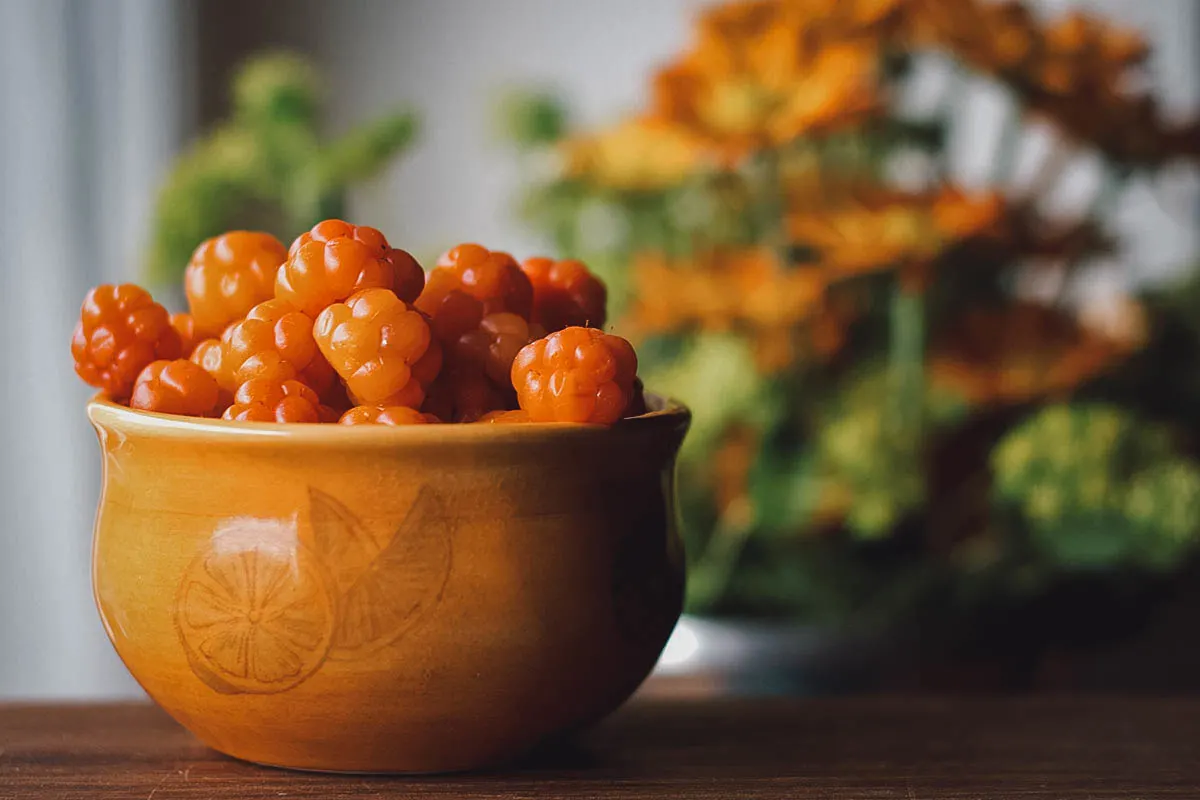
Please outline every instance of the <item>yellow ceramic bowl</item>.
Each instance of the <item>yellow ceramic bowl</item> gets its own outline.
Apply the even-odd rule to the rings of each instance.
[[[409,427],[245,424],[137,412],[97,398],[87,408],[103,448],[104,487],[95,529],[93,575],[95,596],[106,630],[124,663],[150,696],[205,743],[232,756],[266,764],[318,770],[420,772],[460,770],[496,764],[605,715],[625,700],[648,674],[680,612],[683,584],[682,554],[675,522],[673,478],[675,457],[690,420],[685,407],[652,398],[652,412],[609,428],[565,425],[445,425]]]

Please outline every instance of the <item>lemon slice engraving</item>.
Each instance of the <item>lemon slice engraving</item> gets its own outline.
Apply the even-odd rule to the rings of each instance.
[[[193,672],[212,689],[224,693],[275,693],[295,687],[319,668],[328,653],[333,634],[334,606],[326,575],[312,553],[297,540],[293,522],[247,520],[213,534],[209,548],[196,557],[186,570],[174,608],[177,631]]]
[[[450,571],[452,522],[435,491],[424,485],[399,527],[384,541],[375,538],[352,512],[330,495],[310,489],[311,543],[330,574],[337,591],[337,619],[329,659],[343,661],[360,658],[394,643],[438,602]]]

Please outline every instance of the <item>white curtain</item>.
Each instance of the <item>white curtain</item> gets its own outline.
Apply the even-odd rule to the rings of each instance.
[[[99,454],[83,411],[88,392],[72,373],[68,342],[83,294],[93,283],[135,280],[155,185],[178,144],[188,59],[181,55],[181,9],[173,0],[0,0],[0,321],[0,698],[121,696],[138,694],[105,638],[92,602],[89,567],[91,526],[99,484]]]

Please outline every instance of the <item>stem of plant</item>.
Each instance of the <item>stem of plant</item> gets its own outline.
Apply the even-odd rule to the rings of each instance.
[[[911,445],[918,445],[923,432],[925,392],[925,298],[921,287],[908,285],[902,278],[896,281],[891,299],[890,322],[889,378],[893,399],[890,417],[894,435]]]
[[[754,529],[754,515],[752,509],[739,509],[746,513],[731,513],[728,509],[718,522],[701,556],[692,569],[689,584],[689,605],[701,608],[712,608],[720,601],[727,591],[738,561],[746,543]]]
[[[761,152],[758,159],[760,196],[758,203],[764,242],[776,252],[778,264],[786,270],[792,266],[787,234],[787,206],[780,166],[780,154],[778,150],[768,148]]]

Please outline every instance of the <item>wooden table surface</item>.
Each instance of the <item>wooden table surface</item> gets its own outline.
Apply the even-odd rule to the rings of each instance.
[[[0,798],[136,798],[140,800],[199,798],[517,798],[999,798],[1200,798],[1200,699],[1100,698],[1070,699],[822,699],[636,700],[569,750],[544,754],[503,772],[420,778],[332,776],[262,768],[227,758],[206,749],[157,709],[147,705],[0,706]]]

